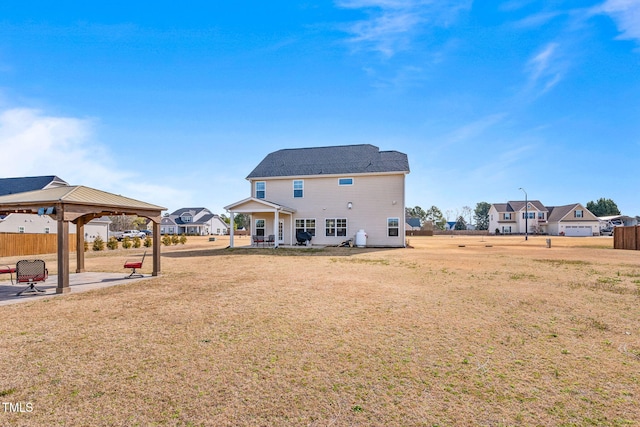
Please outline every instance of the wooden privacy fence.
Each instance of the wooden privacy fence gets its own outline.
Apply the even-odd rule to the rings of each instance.
[[[621,227],[614,227],[614,249],[640,250],[640,226],[625,226]]]
[[[33,255],[46,254],[53,254],[57,253],[57,234],[38,234],[16,233],[0,233],[0,257]],[[76,252],[76,239],[75,234],[69,234],[69,248],[70,252]]]

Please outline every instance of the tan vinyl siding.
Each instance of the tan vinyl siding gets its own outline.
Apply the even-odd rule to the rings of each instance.
[[[363,229],[367,234],[367,246],[404,246],[404,188],[405,174],[399,173],[360,176],[356,175],[321,177],[295,177],[267,180],[267,193],[266,200],[292,208],[296,210],[292,217],[294,221],[298,218],[316,219],[316,235],[313,240],[313,244],[337,244],[349,238],[353,238],[358,230]],[[325,236],[325,219],[347,219],[347,236]],[[400,229],[397,237],[387,237],[387,218],[398,218]],[[304,180],[304,193],[302,198],[294,198],[293,180]],[[353,178],[353,185],[338,185],[340,177]],[[347,208],[348,201],[352,203],[352,209]],[[280,219],[289,220],[288,216]],[[288,231],[289,225],[285,225]]]

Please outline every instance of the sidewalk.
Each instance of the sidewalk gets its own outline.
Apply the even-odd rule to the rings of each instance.
[[[69,278],[71,291],[65,295],[113,286],[125,284],[141,280],[152,279],[154,276],[147,274],[142,278],[133,278],[129,279],[125,278],[126,273],[83,272],[85,273],[72,273]],[[36,287],[46,292],[42,293],[28,293],[20,296],[16,296],[17,293],[29,285],[22,283],[12,285],[10,280],[3,279],[9,279],[9,275],[3,274],[0,283],[0,306],[28,301],[32,301],[37,298],[49,298],[63,295],[55,293],[57,285],[57,275],[52,275],[44,282],[37,283]]]

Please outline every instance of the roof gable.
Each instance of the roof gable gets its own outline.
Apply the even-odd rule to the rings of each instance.
[[[252,172],[248,175],[246,179],[274,177],[320,175],[343,174],[385,173],[391,172],[409,173],[409,167],[407,155],[396,151],[380,151],[378,147],[368,144],[356,145],[287,149],[281,150],[268,154]]]

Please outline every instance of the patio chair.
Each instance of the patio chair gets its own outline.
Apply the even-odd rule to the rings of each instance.
[[[256,246],[256,247],[260,244],[262,244],[264,247],[264,243],[265,241],[264,236],[254,235],[252,236],[253,244],[257,245]]]
[[[13,273],[15,273],[17,268],[6,265],[8,266],[0,266],[0,274],[10,274],[10,278],[12,286],[14,284],[13,279]]]
[[[127,276],[124,277],[128,279],[130,278],[137,277],[141,278],[144,277],[143,274],[136,272],[136,269],[138,269],[142,268],[144,260],[146,256],[146,250],[140,260],[129,260],[125,261],[124,268],[127,269],[129,268],[132,269],[131,273]]]
[[[265,243],[269,246],[271,246],[275,244],[275,235],[269,235],[265,241]]]
[[[40,289],[35,286],[35,282],[45,282],[48,277],[48,271],[45,262],[42,260],[19,260],[16,265],[16,283],[27,283],[29,286],[16,294],[18,296],[27,293],[44,293],[45,291]]]

